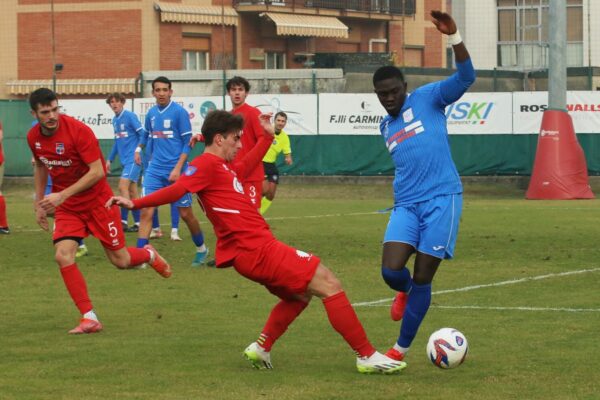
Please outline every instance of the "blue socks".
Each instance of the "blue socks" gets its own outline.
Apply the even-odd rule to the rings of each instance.
[[[175,204],[171,203],[170,205],[171,217],[171,223],[172,229],[178,229],[179,225],[180,216],[178,208]]]
[[[138,238],[136,247],[138,248],[142,248],[146,245],[149,244],[149,239],[147,238]]]
[[[123,207],[122,206],[120,210],[121,216],[121,221],[126,224],[127,224],[128,218],[128,212],[129,210]]]
[[[398,345],[404,348],[409,348],[418,331],[419,327],[427,312],[431,302],[431,284],[418,285],[413,282],[408,298],[406,308],[402,321],[400,332],[400,335],[397,342]]]
[[[134,219],[134,223],[137,225],[139,225],[140,221],[140,210],[138,209],[134,210],[131,210]]]
[[[412,282],[410,272],[405,266],[400,270],[393,270],[382,266],[381,270],[383,279],[387,284],[391,288],[397,291],[402,292],[408,292],[411,286]]]
[[[201,247],[204,243],[204,238],[203,233],[199,233],[199,234],[192,235],[192,239],[196,247]]]

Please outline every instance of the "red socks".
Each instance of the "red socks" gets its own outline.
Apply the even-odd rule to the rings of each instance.
[[[5,199],[3,195],[0,195],[0,228],[6,228],[8,227],[6,211],[6,206]]]
[[[361,357],[369,357],[376,351],[369,341],[363,327],[358,318],[345,293],[343,291],[332,296],[330,296],[322,300],[324,305],[330,322],[333,327],[346,341],[355,352]]]
[[[284,334],[288,327],[307,306],[309,303],[297,300],[289,301],[285,300],[281,300],[272,310],[266,323],[257,341],[257,343],[267,351],[270,351],[272,346],[278,338]]]
[[[68,266],[60,268],[60,271],[67,289],[72,299],[82,315],[93,309],[91,301],[88,295],[86,283],[84,278],[77,266],[77,264],[72,264]]]
[[[128,247],[126,249],[130,255],[130,259],[129,266],[136,266],[140,265],[144,263],[150,262],[150,253],[146,249],[140,248]]]

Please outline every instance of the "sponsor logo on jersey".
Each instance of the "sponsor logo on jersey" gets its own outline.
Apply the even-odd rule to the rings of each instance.
[[[53,166],[57,166],[68,167],[72,165],[72,160],[68,159],[69,160],[49,160],[42,156],[38,159],[43,163],[49,168]]]
[[[60,155],[64,154],[65,152],[65,148],[64,143],[56,143],[56,153]]]
[[[425,131],[421,120],[418,120],[404,127],[404,128],[388,137],[386,137],[386,145],[390,152],[400,143],[409,138],[421,133]]]

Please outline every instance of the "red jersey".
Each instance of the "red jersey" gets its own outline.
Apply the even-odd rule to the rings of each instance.
[[[182,185],[188,192],[196,193],[199,202],[205,213],[212,224],[217,238],[216,251],[217,266],[221,267],[230,266],[233,259],[241,252],[255,249],[275,239],[268,225],[260,214],[244,193],[242,183],[261,161],[273,140],[265,138],[258,141],[254,149],[243,158],[230,163],[219,157],[209,153],[205,153],[195,158],[178,180],[177,184]]]
[[[259,138],[263,136],[263,129],[259,120],[260,110],[245,103],[232,111],[232,114],[241,114],[244,120],[243,133],[241,137],[242,147],[236,156],[234,162],[243,158],[256,144]],[[245,180],[245,181],[250,182],[263,181],[264,177],[264,169],[261,161],[254,169],[253,169]]]
[[[104,170],[105,164],[98,141],[93,132],[87,125],[71,117],[61,114],[59,118],[59,127],[52,136],[44,136],[41,132],[41,127],[38,123],[28,132],[27,137],[28,144],[34,157],[46,166],[53,183],[53,192],[59,192],[72,185],[90,170],[87,164],[89,164],[100,159]],[[91,187],[68,198],[60,207],[73,211],[84,211],[99,205],[103,206],[106,201],[112,196],[112,191],[105,176]]]
[[[4,162],[3,144],[3,137],[0,141],[0,164],[1,166]],[[1,120],[0,123],[0,130],[4,129],[3,128]]]

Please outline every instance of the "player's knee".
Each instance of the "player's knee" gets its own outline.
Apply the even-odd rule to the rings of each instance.
[[[343,289],[342,285],[338,278],[328,269],[324,266],[320,265],[316,272],[314,277],[310,284],[312,293],[321,298],[329,297],[342,291]]]
[[[75,252],[71,252],[65,249],[57,249],[55,255],[55,260],[59,266],[63,267],[66,266],[73,264],[75,261]]]

